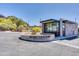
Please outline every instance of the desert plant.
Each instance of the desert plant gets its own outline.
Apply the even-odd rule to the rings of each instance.
[[[32,34],[38,34],[36,33],[41,32],[41,27],[35,26],[33,28],[32,26],[31,32],[32,30]]]

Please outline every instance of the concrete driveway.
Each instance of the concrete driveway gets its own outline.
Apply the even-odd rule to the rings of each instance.
[[[11,33],[7,32],[0,32],[0,56],[74,56],[72,55],[77,56],[78,55],[79,57],[79,49],[78,48],[74,48],[66,45],[57,43],[58,42],[60,41],[45,42],[31,42],[19,40],[18,37],[23,33],[20,33],[16,32],[18,33],[14,32],[15,33],[9,32]]]
[[[62,45],[64,45],[75,48],[79,49],[79,38],[74,38],[76,39],[68,40],[64,39],[66,40],[59,40],[55,42]]]

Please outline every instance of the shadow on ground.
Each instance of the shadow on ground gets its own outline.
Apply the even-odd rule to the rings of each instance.
[[[37,41],[29,40],[21,39],[23,38],[19,37],[20,40],[31,42],[37,42],[41,43],[54,41],[61,40],[70,40],[68,41],[73,40],[79,38],[79,36],[73,36],[75,37],[71,37],[59,39],[48,41]]]
[[[63,39],[59,39],[62,40],[73,40],[79,38],[79,36],[74,36],[76,37],[70,37]]]

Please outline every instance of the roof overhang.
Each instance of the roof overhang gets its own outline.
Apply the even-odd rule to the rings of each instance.
[[[40,21],[40,23],[44,23],[53,22],[59,22],[59,20],[53,19],[50,19],[46,20]]]
[[[44,23],[53,22],[60,22],[60,20],[53,19],[50,19],[46,20],[40,21],[40,23]],[[66,20],[62,20],[64,24],[65,23],[76,24],[77,24],[77,22]]]

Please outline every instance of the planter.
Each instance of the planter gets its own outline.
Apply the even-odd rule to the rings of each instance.
[[[55,36],[53,35],[21,35],[20,39],[29,41],[33,41],[42,42],[51,41],[55,40]]]

